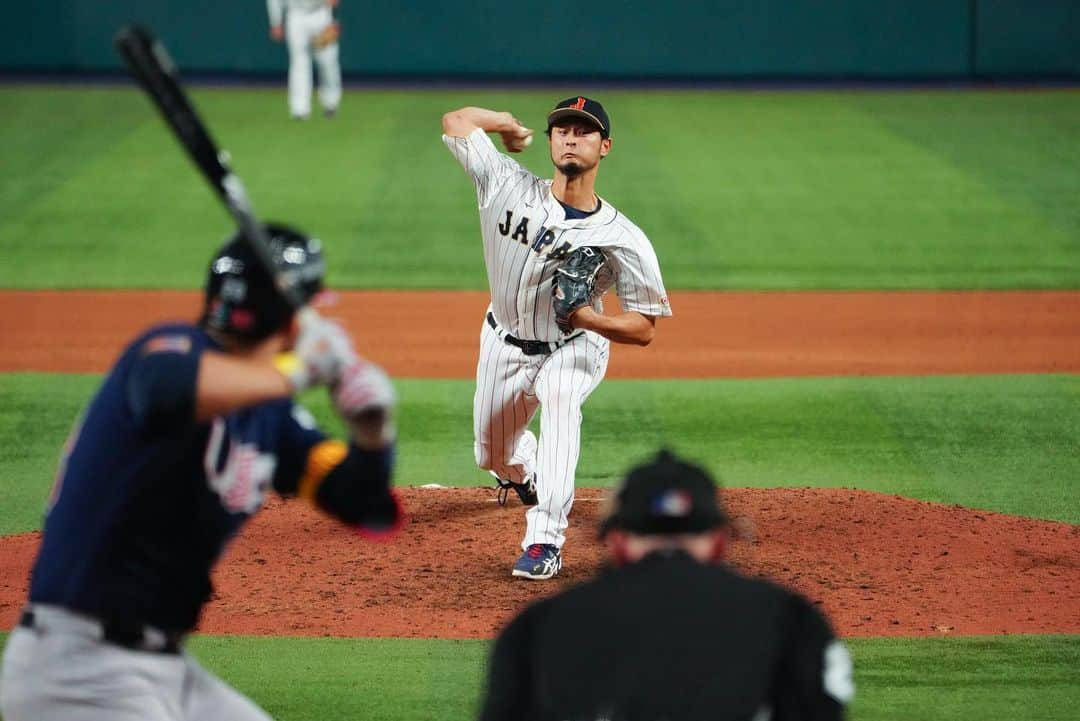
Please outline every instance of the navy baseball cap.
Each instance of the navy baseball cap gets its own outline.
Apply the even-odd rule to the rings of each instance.
[[[610,121],[604,108],[598,101],[582,96],[576,96],[560,101],[549,114],[547,131],[549,132],[555,123],[562,119],[573,117],[585,119],[599,127],[602,138],[608,138],[610,134]]]
[[[601,538],[614,528],[641,535],[701,533],[727,525],[729,520],[717,498],[717,484],[705,469],[677,458],[667,449],[660,451],[653,460],[631,469],[615,494],[612,510],[602,522],[600,530]]]

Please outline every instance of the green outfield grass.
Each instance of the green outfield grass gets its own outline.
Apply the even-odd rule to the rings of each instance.
[[[362,718],[381,719],[473,719],[485,676],[486,642],[457,641],[200,638],[194,648],[207,665],[235,682],[280,719]],[[941,719],[982,721],[986,719],[1072,719],[1078,697],[1080,638],[1065,636],[1015,636],[1005,637],[941,639],[855,639],[850,641],[856,665],[857,696],[850,715],[853,720],[884,720]],[[299,665],[278,659],[304,659]]]
[[[226,637],[194,637],[189,647],[203,664],[264,707],[278,721],[322,721],[326,719],[369,719],[373,721],[454,721],[474,718],[485,681],[487,641]],[[1080,661],[1080,638],[1073,636],[1011,636],[915,639],[850,639],[855,665],[856,697],[849,716],[854,721],[907,721],[929,719],[960,721],[1007,719],[1011,721],[1070,721],[1075,718]]]
[[[858,488],[1080,524],[1080,376],[1032,375],[922,378],[850,378],[735,381],[605,381],[586,404],[579,486],[610,485],[630,465],[665,443],[709,465],[731,487],[817,486]],[[0,487],[5,489],[5,503],[0,506],[0,534],[37,528],[63,437],[98,381],[94,376],[0,373]],[[399,421],[401,436],[397,483],[404,486],[434,482],[450,485],[488,484],[492,481],[473,464],[471,432],[472,381],[397,380],[401,398]],[[307,403],[329,430],[340,428],[321,391],[308,396]]]
[[[615,145],[601,172],[600,191],[651,234],[670,288],[1077,288],[1080,280],[1080,92],[847,92],[619,91],[598,91],[612,113]],[[549,105],[572,91],[349,91],[339,118],[296,123],[287,118],[284,89],[198,89],[195,97],[265,216],[290,220],[319,234],[328,243],[332,282],[342,287],[483,288],[485,284],[472,186],[440,142],[439,116],[446,110],[470,103],[508,109],[531,126],[541,126]],[[231,225],[147,102],[130,88],[0,87],[0,141],[5,149],[0,194],[0,287],[197,287],[208,255]],[[521,156],[524,164],[544,175],[550,167],[542,141]]]

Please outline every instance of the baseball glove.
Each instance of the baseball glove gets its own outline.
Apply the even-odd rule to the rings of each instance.
[[[594,247],[582,246],[571,252],[556,271],[553,281],[554,308],[558,327],[565,334],[573,333],[573,328],[570,324],[570,317],[581,307],[591,304],[598,274],[605,264],[606,258],[602,250]]]
[[[317,49],[323,49],[337,42],[340,36],[340,26],[338,22],[333,22],[317,34],[315,36],[312,41],[312,45]]]

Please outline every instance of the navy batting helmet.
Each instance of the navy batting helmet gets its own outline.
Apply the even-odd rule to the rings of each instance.
[[[294,311],[277,291],[271,277],[258,261],[254,253],[238,230],[211,260],[205,291],[205,301],[201,325],[250,342],[262,340],[290,322]],[[296,277],[304,299],[309,300],[322,289],[325,267],[320,241],[282,224],[268,223],[266,229],[271,241],[272,256],[279,269]]]

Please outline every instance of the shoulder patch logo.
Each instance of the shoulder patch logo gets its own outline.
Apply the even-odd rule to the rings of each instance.
[[[153,353],[166,352],[185,354],[190,352],[192,346],[190,337],[182,335],[163,335],[150,339],[144,346],[144,353],[149,354]]]

